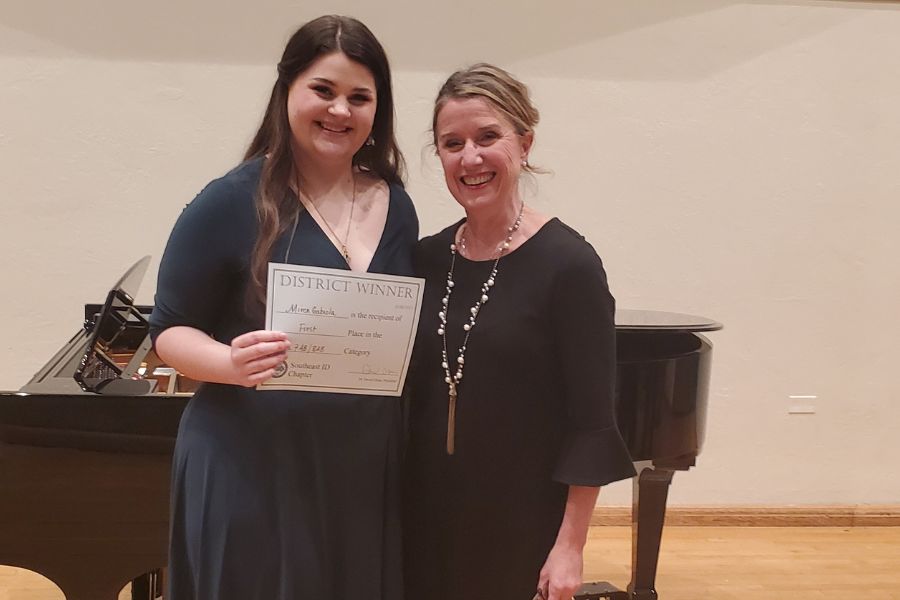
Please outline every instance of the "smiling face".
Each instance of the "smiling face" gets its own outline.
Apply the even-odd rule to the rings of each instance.
[[[288,119],[294,140],[294,149],[301,161],[313,163],[351,161],[353,156],[364,144],[371,132],[377,105],[376,84],[370,71],[364,66],[351,60],[341,52],[334,52],[320,57],[296,77],[289,89],[287,103]]]
[[[440,109],[435,124],[435,132],[438,154],[442,163],[448,189],[460,205],[467,210],[501,210],[506,206],[511,206],[517,198],[518,182],[523,160],[527,159],[532,139],[532,134],[519,135],[509,120],[495,109],[486,99],[478,97],[451,98]]]

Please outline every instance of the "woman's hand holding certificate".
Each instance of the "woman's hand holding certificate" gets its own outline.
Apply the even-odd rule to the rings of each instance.
[[[253,387],[270,378],[274,375],[275,371],[287,358],[286,351],[290,348],[291,344],[286,334],[278,331],[257,330],[246,333],[233,339],[230,345],[230,356],[236,379],[233,383],[246,387]]]

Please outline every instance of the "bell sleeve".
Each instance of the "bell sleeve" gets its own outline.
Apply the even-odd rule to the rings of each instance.
[[[615,421],[615,378],[616,372],[615,301],[608,288],[606,274],[601,260],[590,244],[580,238],[572,257],[560,257],[561,269],[554,290],[554,319],[555,345],[561,372],[559,384],[565,412],[563,437],[553,476],[554,480],[571,485],[600,486],[635,475],[633,464]]]

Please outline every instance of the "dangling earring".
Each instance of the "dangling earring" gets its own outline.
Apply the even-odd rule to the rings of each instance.
[[[375,141],[374,137],[370,135],[367,139],[365,143],[366,146],[373,146],[375,145]]]

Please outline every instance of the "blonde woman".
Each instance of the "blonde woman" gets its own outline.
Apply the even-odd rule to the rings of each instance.
[[[499,67],[481,64],[451,75],[438,94],[433,117],[434,141],[450,193],[467,213],[464,219],[421,241],[416,250],[416,272],[427,280],[416,350],[417,368],[412,377],[410,444],[406,468],[405,539],[406,595],[408,599],[451,600],[527,600],[536,595],[549,600],[569,600],[581,584],[584,545],[591,513],[601,485],[634,475],[631,460],[617,429],[613,413],[615,362],[614,304],[601,261],[589,243],[569,226],[526,205],[519,190],[520,177],[531,169],[529,157],[539,116],[524,85]]]

